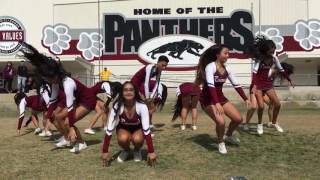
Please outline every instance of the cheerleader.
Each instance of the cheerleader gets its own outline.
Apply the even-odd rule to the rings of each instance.
[[[256,62],[254,64],[252,82],[253,86],[252,90],[255,95],[257,101],[258,109],[258,118],[257,133],[262,136],[263,132],[263,128],[262,119],[264,107],[264,100],[263,96],[265,95],[269,98],[272,105],[272,122],[271,126],[275,128],[278,132],[283,132],[283,130],[277,122],[278,115],[281,107],[280,101],[273,87],[272,72],[272,66],[275,65],[279,71],[282,76],[287,79],[291,86],[294,87],[292,82],[286,71],[283,68],[280,63],[278,58],[274,55],[276,47],[274,42],[272,40],[268,40],[262,36],[258,36],[255,40],[254,45],[250,46],[248,52],[251,58]]]
[[[41,128],[39,126],[39,120],[37,115],[41,112],[45,112],[46,108],[46,105],[39,95],[27,96],[23,93],[18,93],[14,96],[14,100],[18,108],[20,114],[19,117],[17,130],[17,134],[20,135],[21,131],[21,127],[23,122],[26,108],[27,107],[31,109],[31,118],[36,128],[35,130],[35,134],[36,134],[41,132]]]
[[[103,127],[106,127],[106,116],[108,115],[109,111],[109,105],[112,100],[117,96],[121,87],[121,83],[120,82],[116,82],[102,81],[103,82],[98,82],[97,84],[90,88],[93,93],[97,95],[97,94],[101,93],[105,93],[107,99],[105,103],[101,98],[97,98],[97,101],[95,109],[96,113],[90,120],[90,123],[88,128],[84,130],[84,133],[93,135],[94,133],[95,135],[95,131],[92,129],[93,127],[101,116],[103,115]]]
[[[220,154],[226,154],[227,150],[225,146],[225,141],[229,143],[238,145],[241,141],[233,135],[234,131],[243,120],[241,115],[235,107],[224,95],[222,89],[224,83],[228,79],[245,102],[249,107],[250,103],[240,85],[236,80],[233,74],[229,68],[225,64],[229,56],[229,49],[224,45],[214,45],[209,48],[201,55],[198,66],[196,80],[197,85],[203,84],[203,88],[200,97],[200,101],[201,105],[204,110],[216,124],[216,133],[218,137],[218,144]],[[229,117],[231,121],[229,125],[227,133],[225,135],[225,125],[224,114]]]
[[[55,118],[56,120],[64,122],[67,117],[68,120],[67,125],[68,139],[72,142],[76,142],[75,146],[69,151],[75,153],[87,148],[86,144],[82,138],[80,133],[78,129],[75,125],[75,123],[83,118],[93,110],[94,110],[96,103],[96,97],[91,90],[77,80],[68,76],[71,74],[66,73],[63,68],[60,62],[55,61],[53,58],[44,55],[38,52],[35,48],[30,45],[23,43],[23,47],[20,51],[22,52],[24,57],[30,61],[36,68],[37,72],[51,85],[51,95],[48,109],[51,111],[57,101],[58,94],[61,88],[64,92],[66,97],[66,106]],[[48,118],[51,119],[50,115]]]
[[[156,157],[154,150],[150,129],[149,122],[149,115],[147,106],[142,101],[137,88],[133,84],[132,82],[125,82],[122,87],[120,91],[119,96],[115,102],[109,116],[108,124],[104,140],[103,147],[103,153],[102,155],[103,163],[105,166],[110,159],[109,154],[109,146],[112,135],[112,132],[116,126],[116,128],[118,144],[123,150],[117,158],[117,162],[124,162],[128,157],[130,149],[131,142],[134,148],[133,150],[134,161],[142,161],[141,150],[145,138],[147,146],[148,152],[148,161],[150,164],[154,164]],[[116,119],[119,118],[118,124],[116,125]]]
[[[244,125],[243,126],[243,130],[248,131],[249,131],[249,124],[252,117],[257,107],[257,103],[256,98],[252,90],[254,85],[252,83],[250,86],[250,98],[251,106],[248,110],[246,114],[246,121]],[[273,105],[274,104],[270,103],[270,99],[264,94],[263,98],[264,102],[268,107],[268,115],[269,121],[267,125],[267,127],[272,128],[276,127],[272,125],[272,121]],[[280,79],[280,81],[283,81],[283,77],[278,69],[273,65],[272,68],[271,77],[274,82],[276,78]],[[288,75],[289,77],[294,71],[294,67],[290,64],[284,62],[280,64]],[[281,131],[282,127],[279,132],[283,132],[283,130]]]
[[[193,83],[183,83],[177,88],[177,92],[176,96],[178,97],[176,103],[174,107],[174,112],[173,116],[172,121],[176,120],[180,115],[181,119],[181,130],[185,130],[186,126],[186,123],[188,112],[192,111],[192,130],[196,130],[197,128],[196,124],[198,116],[197,107],[201,91],[201,89]]]
[[[162,71],[165,70],[169,62],[169,59],[165,56],[159,56],[157,64],[150,64],[146,66],[141,69],[132,77],[131,82],[139,89],[140,87],[144,87],[143,91],[139,91],[139,93],[143,101],[145,101],[148,107],[149,111],[150,119],[152,119],[152,112],[154,109],[154,101],[156,97],[156,93],[160,83],[160,79]],[[155,85],[152,90],[151,92],[150,90],[150,86],[151,78],[155,78]],[[153,127],[152,125],[151,123],[151,127]]]

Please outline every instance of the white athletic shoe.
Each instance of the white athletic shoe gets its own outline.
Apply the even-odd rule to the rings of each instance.
[[[107,131],[107,126],[102,129],[105,131]]]
[[[37,134],[41,132],[42,131],[41,128],[36,128],[34,132],[34,134]]]
[[[81,151],[82,150],[86,149],[87,147],[86,143],[85,142],[83,143],[76,143],[73,148],[69,150],[71,153],[77,153]]]
[[[39,132],[39,136],[42,137],[48,137],[52,136],[52,133],[49,131],[42,131],[40,134]]]
[[[223,138],[225,142],[229,143],[233,145],[240,145],[240,141],[237,137],[233,136],[228,136],[224,135],[224,138]]]
[[[277,131],[282,133],[283,132],[285,131],[277,124],[271,124],[271,126],[277,130]]]
[[[258,124],[257,127],[257,131],[258,135],[262,135],[263,133],[263,124]]]
[[[244,131],[249,131],[250,129],[248,124],[246,123],[245,125],[244,123],[242,127]]]
[[[117,158],[117,161],[120,163],[124,162],[128,157],[129,153],[130,152],[124,150],[122,151],[121,152]]]
[[[95,133],[95,131],[93,129],[89,128],[87,129],[85,129],[84,132],[86,134],[94,135]]]
[[[218,144],[219,153],[223,154],[227,154],[227,150],[224,142],[222,142]]]
[[[273,122],[269,122],[265,125],[269,128],[273,128],[272,123]]]
[[[193,125],[192,128],[192,130],[197,130],[197,126],[195,125]]]
[[[64,137],[62,140],[55,144],[55,147],[59,148],[67,146],[70,146],[70,141],[67,141]]]
[[[181,130],[185,130],[186,128],[186,126],[184,125],[182,125],[180,126]]]
[[[142,159],[141,150],[138,150],[133,152],[134,161],[137,162],[141,161]]]

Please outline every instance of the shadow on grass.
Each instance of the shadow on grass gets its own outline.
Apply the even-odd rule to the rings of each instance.
[[[25,132],[19,135],[14,136],[16,137],[19,137],[24,136],[33,132],[33,129],[27,129]]]
[[[87,140],[85,141],[88,146],[89,146],[101,143],[101,140]]]
[[[217,150],[217,146],[218,142],[217,138],[213,138],[211,137],[207,134],[201,134],[197,135],[187,139],[188,140],[190,140],[201,146],[205,148],[209,151],[215,151]]]
[[[160,128],[166,125],[163,123],[160,124],[154,124],[154,127],[156,128]]]

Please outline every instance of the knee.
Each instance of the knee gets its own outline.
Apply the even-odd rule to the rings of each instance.
[[[133,144],[136,146],[142,146],[143,144],[144,139],[142,135],[138,135],[140,136],[134,136],[132,139]]]
[[[129,138],[130,140],[129,136],[128,136],[124,134],[118,134],[118,142],[119,144],[123,144],[129,142]]]
[[[221,119],[216,121],[216,126],[219,127],[224,127],[225,126],[225,122],[224,119]]]
[[[238,116],[240,117],[236,117],[235,119],[232,120],[236,123],[242,123],[243,121],[243,120],[242,116]]]
[[[279,109],[281,108],[281,104],[280,101],[275,102],[273,104],[274,108]]]

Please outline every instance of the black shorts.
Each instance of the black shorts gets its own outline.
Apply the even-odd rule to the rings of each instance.
[[[118,129],[123,129],[131,133],[131,134],[135,132],[136,132],[136,131],[141,129],[142,131],[142,126],[140,125],[126,125],[120,124],[116,127],[116,131],[120,130]]]

